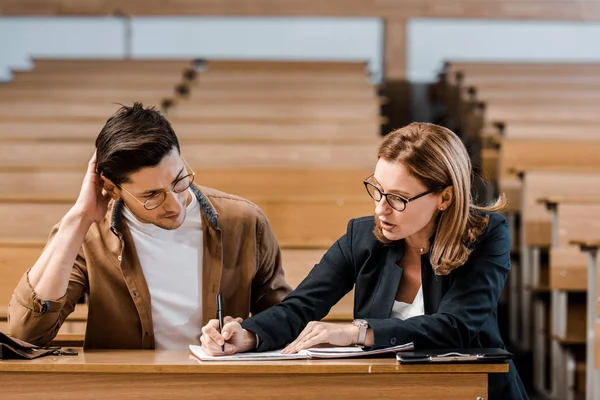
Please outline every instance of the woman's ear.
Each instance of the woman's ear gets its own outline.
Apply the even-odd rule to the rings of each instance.
[[[111,197],[115,201],[119,199],[120,197],[117,187],[111,180],[102,175],[101,174],[101,179],[103,184],[103,188]]]
[[[448,208],[452,201],[454,196],[453,192],[453,188],[454,187],[450,186],[444,189],[441,193],[439,202],[438,207],[439,210],[442,211],[446,210]]]

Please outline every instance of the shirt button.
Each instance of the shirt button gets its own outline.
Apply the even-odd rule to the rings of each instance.
[[[390,344],[392,345],[396,345],[397,341],[396,337],[391,337],[390,340]]]

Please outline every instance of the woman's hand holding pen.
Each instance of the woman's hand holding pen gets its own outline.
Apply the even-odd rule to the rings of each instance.
[[[214,356],[225,355],[229,355],[254,349],[256,346],[256,338],[255,334],[243,329],[240,324],[243,320],[240,318],[235,318],[228,316],[224,318],[225,324],[220,334],[219,329],[219,323],[218,319],[210,320],[202,329],[202,334],[200,339],[203,350],[209,355]],[[224,343],[225,351],[223,352],[221,347]]]

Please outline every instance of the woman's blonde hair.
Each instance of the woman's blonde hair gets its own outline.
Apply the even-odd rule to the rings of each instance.
[[[436,274],[445,275],[466,262],[472,250],[470,245],[487,227],[489,219],[480,212],[498,211],[505,206],[505,200],[502,196],[494,204],[486,206],[476,206],[473,202],[471,191],[471,182],[472,166],[466,149],[458,136],[447,128],[429,123],[412,123],[387,135],[380,146],[377,156],[389,162],[402,162],[412,175],[418,179],[429,189],[451,185],[453,193],[452,201],[445,211],[438,213],[435,240],[430,251],[430,261]],[[383,234],[381,226],[377,223],[374,233],[378,240],[384,243],[391,243]]]

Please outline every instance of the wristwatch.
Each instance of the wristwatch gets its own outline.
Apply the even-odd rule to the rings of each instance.
[[[359,332],[358,339],[356,344],[360,345],[364,345],[366,337],[367,331],[369,325],[367,321],[363,319],[356,319],[351,323],[359,328]]]

